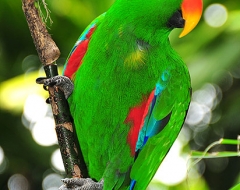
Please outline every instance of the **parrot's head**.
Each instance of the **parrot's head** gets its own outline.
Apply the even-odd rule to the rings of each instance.
[[[160,30],[168,32],[175,28],[183,28],[183,30],[179,37],[182,37],[189,33],[196,26],[200,19],[202,14],[203,5],[202,0],[116,0],[116,5],[117,3],[118,8],[113,11],[122,18],[142,28],[146,27],[155,28],[156,30]]]
[[[173,14],[168,21],[168,26],[175,28],[183,28],[183,30],[180,35],[179,37],[182,37],[186,35],[191,31],[194,29],[194,28],[198,23],[201,17],[202,13],[203,3],[202,5],[202,0],[183,0],[181,3],[181,8],[179,9],[174,13]]]

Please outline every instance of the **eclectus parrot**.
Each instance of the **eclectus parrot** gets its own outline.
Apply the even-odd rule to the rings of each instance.
[[[190,78],[188,70],[181,58],[171,47],[168,36],[174,28],[184,28],[180,36],[181,37],[187,34],[197,25],[202,13],[202,0],[117,0],[108,11],[97,18],[87,27],[78,40],[71,52],[64,68],[64,75],[46,79],[42,82],[46,85],[52,83],[64,87],[64,92],[68,100],[83,158],[86,165],[89,178],[69,179],[62,180],[68,185],[63,185],[61,189],[71,189],[66,186],[73,184],[76,189],[102,189],[106,190],[119,189],[142,190],[146,189],[152,178],[177,137],[184,122],[190,101],[191,91]],[[76,187],[78,183],[83,186]]]

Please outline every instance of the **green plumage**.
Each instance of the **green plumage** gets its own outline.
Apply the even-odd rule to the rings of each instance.
[[[91,37],[86,54],[83,58],[81,67],[76,72],[73,80],[74,84],[74,90],[69,99],[70,108],[76,128],[81,150],[84,156],[84,160],[88,169],[89,176],[97,180],[104,179],[104,189],[108,190],[113,189],[128,189],[131,180],[135,180],[136,184],[133,190],[142,190],[146,188],[169,149],[175,140],[179,132],[184,121],[190,100],[190,79],[188,71],[185,65],[181,59],[171,47],[168,36],[172,29],[167,27],[167,20],[180,8],[181,0],[156,0],[152,1],[132,0],[117,0],[105,15],[101,16],[95,23],[97,27]],[[170,119],[164,128],[160,132],[149,139],[140,152],[135,162],[134,157],[131,153],[131,148],[127,140],[132,124],[125,122],[129,114],[131,108],[142,104],[143,100],[148,99],[151,93],[156,87],[157,82],[163,89],[157,99],[151,115],[148,117],[157,120],[161,120],[170,114]]]

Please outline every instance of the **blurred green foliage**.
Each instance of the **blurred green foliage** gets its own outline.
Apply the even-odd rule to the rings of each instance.
[[[22,116],[21,110],[29,89],[35,88],[33,79],[41,65],[36,56],[36,51],[23,13],[21,7],[21,1],[5,0],[0,0],[0,58],[0,118],[1,122],[0,129],[0,145],[4,151],[6,162],[6,167],[4,171],[0,171],[0,189],[8,189],[7,184],[9,177],[16,173],[21,173],[28,179],[31,189],[42,189],[42,180],[45,173],[51,171],[50,156],[52,152],[58,146],[43,147],[37,144],[33,139],[29,130],[24,127],[21,120]],[[221,3],[228,9],[228,20],[223,26],[216,28],[211,27],[202,19],[197,28],[186,37],[179,39],[177,37],[180,31],[175,29],[171,36],[171,40],[174,47],[188,65],[192,77],[193,90],[199,89],[206,83],[213,83],[219,86],[222,92],[222,100],[212,112],[212,120],[204,130],[196,130],[186,125],[190,132],[192,137],[189,144],[190,149],[198,150],[202,150],[214,141],[223,137],[235,139],[240,132],[240,59],[240,5],[238,1],[211,0],[207,0],[203,2],[205,9],[209,4],[216,3]],[[85,27],[97,16],[108,9],[114,0],[52,0],[47,2],[51,11],[52,25],[48,22],[49,31],[61,51],[61,56],[57,63],[62,66],[68,54],[76,40]],[[203,172],[200,185],[193,189],[205,189],[208,187],[212,190],[228,189],[239,182],[240,168],[240,157],[232,157],[234,158],[202,160],[205,167]],[[183,189],[187,186],[181,185],[168,188],[158,183],[153,183],[154,189]],[[26,73],[33,73],[27,87],[21,82],[27,77]],[[216,151],[221,150],[230,150],[234,151],[237,148],[230,146],[216,147]],[[13,94],[22,98],[17,99],[15,102],[10,98]],[[221,169],[217,169],[222,163],[226,164]],[[26,93],[23,95],[19,86]],[[185,149],[189,151],[189,147]]]

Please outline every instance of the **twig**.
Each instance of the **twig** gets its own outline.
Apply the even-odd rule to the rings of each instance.
[[[42,3],[44,8],[46,12],[46,16],[45,17],[40,8],[40,5],[39,0],[38,0],[39,12],[40,15],[43,19],[46,24],[47,22],[48,18],[51,26],[53,22],[50,16],[51,11],[48,9],[47,4],[45,1],[46,0],[42,0]]]
[[[78,157],[78,153],[77,149],[78,145],[74,142],[75,138],[74,133],[74,128],[71,115],[69,109],[68,103],[64,96],[63,92],[54,86],[48,88],[50,97],[50,100],[55,121],[58,140],[65,168],[67,175],[74,178],[83,176],[80,169],[80,161]],[[51,37],[48,32],[45,25],[39,15],[39,13],[35,6],[34,0],[22,0],[22,6],[30,31],[32,37],[37,51],[41,62],[42,62],[47,77],[49,78],[58,75],[57,66],[53,63],[60,57],[60,51]]]

